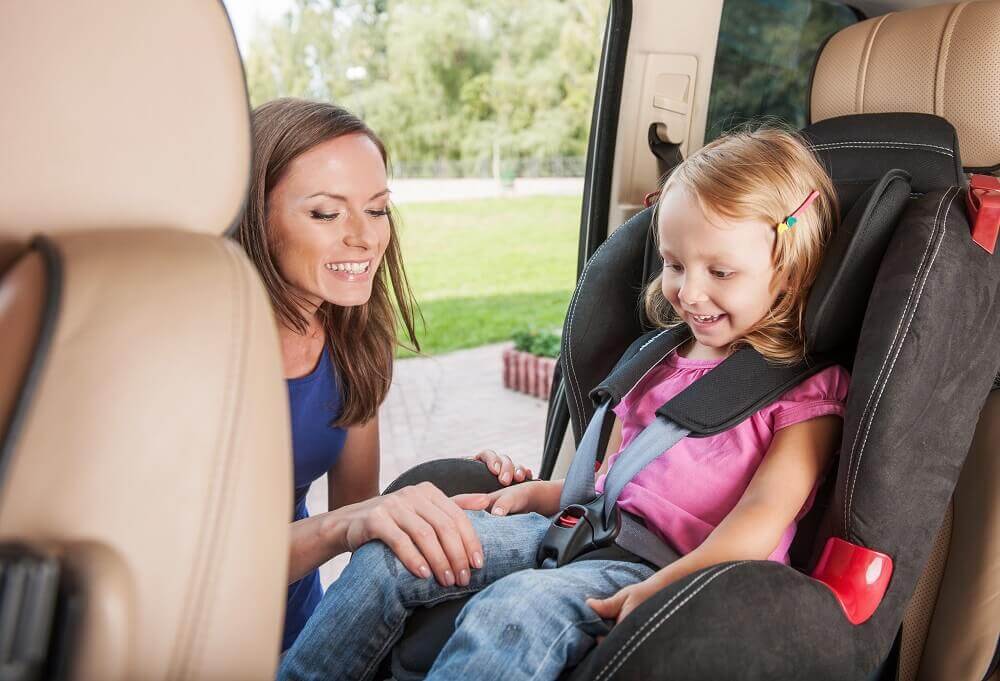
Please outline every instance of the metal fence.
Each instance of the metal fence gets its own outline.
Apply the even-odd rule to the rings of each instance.
[[[491,158],[454,160],[448,159],[429,161],[392,161],[392,175],[397,178],[492,178],[496,176],[503,180],[512,180],[517,177],[584,177],[585,157],[553,157],[541,158],[529,157],[518,159],[505,159],[496,164]]]

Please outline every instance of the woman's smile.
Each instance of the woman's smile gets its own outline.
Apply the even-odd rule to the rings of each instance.
[[[371,268],[372,260],[355,261],[330,262],[325,264],[325,268],[336,278],[343,281],[360,283],[369,281],[371,277]]]

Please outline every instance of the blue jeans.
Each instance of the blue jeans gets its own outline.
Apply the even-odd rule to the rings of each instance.
[[[481,512],[468,512],[483,547],[484,567],[472,572],[469,586],[442,587],[433,579],[415,578],[382,542],[369,542],[356,551],[339,579],[330,588],[279,667],[278,679],[371,679],[383,658],[400,638],[407,617],[413,609],[478,592],[461,610],[454,632],[429,672],[428,679],[534,680],[557,679],[565,667],[577,664],[595,643],[595,637],[606,634],[610,626],[585,605],[585,598],[605,598],[652,575],[653,569],[644,564],[607,560],[584,560],[557,569],[533,570],[537,548],[551,521],[537,513],[497,517]]]

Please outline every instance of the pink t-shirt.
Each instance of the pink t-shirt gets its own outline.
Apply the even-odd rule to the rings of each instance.
[[[821,371],[787,392],[779,399],[729,430],[704,438],[685,438],[644,468],[623,490],[619,497],[620,507],[644,519],[648,527],[683,555],[699,546],[739,501],[768,450],[775,431],[803,421],[828,414],[843,415],[850,375],[841,367],[833,366]],[[672,353],[642,379],[613,410],[622,423],[622,449],[655,418],[656,409],[722,361],[687,359]],[[769,559],[787,563],[789,547],[796,530],[797,521],[812,506],[815,487],[798,516],[785,531]],[[597,479],[596,489],[602,492],[606,475]],[[610,456],[609,465],[613,466],[621,451]]]

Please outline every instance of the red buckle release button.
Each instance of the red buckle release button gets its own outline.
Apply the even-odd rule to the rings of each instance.
[[[972,237],[974,241],[990,254],[994,253],[1000,227],[1000,179],[989,175],[972,175],[970,179],[970,186],[966,196],[966,203],[967,213],[972,225]]]
[[[578,516],[575,516],[564,513],[557,520],[557,524],[562,527],[569,528],[575,527],[578,523],[580,519]]]
[[[853,624],[858,625],[868,620],[881,602],[887,588],[893,569],[892,559],[885,554],[852,544],[836,537],[830,537],[827,542],[822,554],[812,574],[813,578],[823,583],[832,590],[847,618]]]

